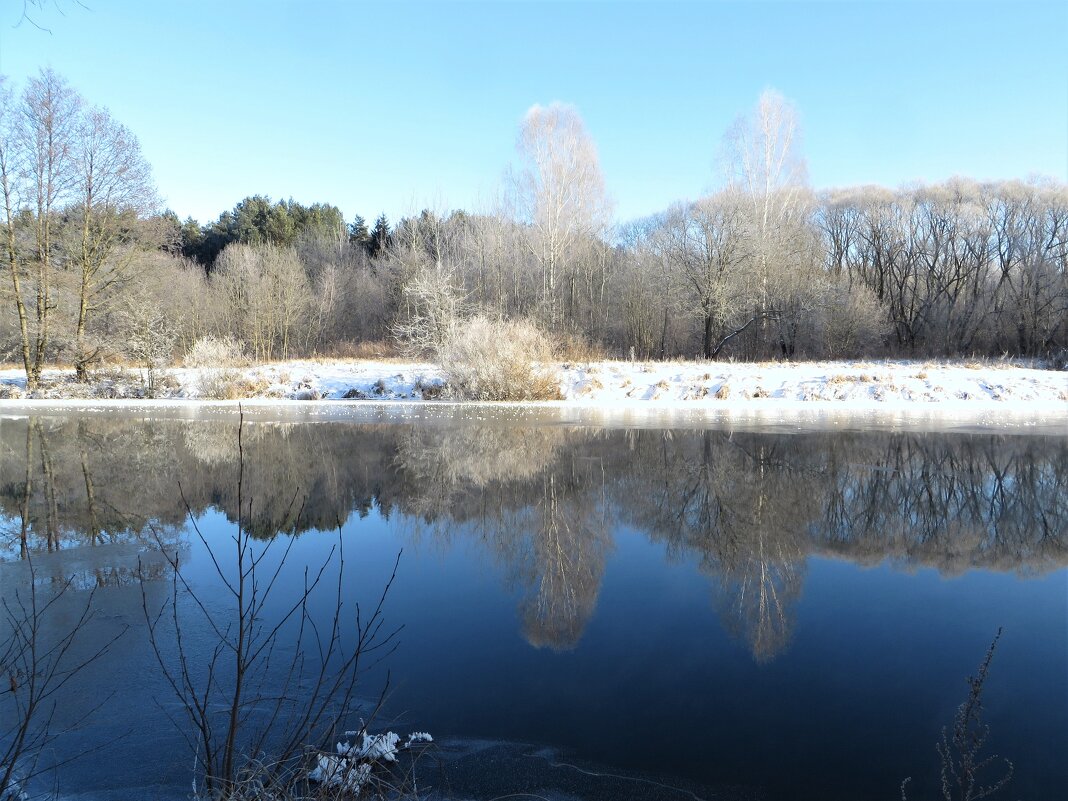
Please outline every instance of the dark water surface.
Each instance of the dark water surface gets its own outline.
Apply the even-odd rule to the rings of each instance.
[[[900,798],[900,782],[911,775],[910,799],[940,798],[938,743],[998,627],[1004,630],[983,692],[989,751],[1013,760],[1016,772],[1006,799],[1068,798],[1068,434],[1063,431],[942,432],[710,425],[607,428],[505,413],[456,409],[435,415],[282,423],[248,419],[244,425],[243,495],[257,544],[293,542],[280,581],[293,588],[341,542],[344,550],[343,593],[347,602],[374,603],[403,549],[385,609],[387,625],[402,626],[398,649],[362,677],[357,694],[371,704],[390,674],[382,726],[432,731],[456,771],[446,783],[461,797],[538,791],[601,798],[693,798],[656,784],[687,788],[699,797],[832,800]],[[54,586],[73,574],[77,590],[62,599],[72,610],[95,587],[94,643],[129,628],[108,654],[80,675],[56,714],[59,727],[80,719],[90,702],[107,701],[54,746],[53,759],[95,747],[93,755],[59,768],[53,777],[65,797],[155,799],[187,796],[194,759],[170,719],[181,716],[147,641],[138,560],[149,605],[165,601],[173,584],[157,543],[179,550],[192,584],[215,610],[227,606],[204,546],[188,525],[187,505],[209,544],[227,554],[237,516],[237,420],[142,419],[69,414],[0,420],[0,593],[9,598],[29,577],[23,553],[32,553],[39,586]],[[202,628],[183,632],[187,649],[210,654],[213,634]]]

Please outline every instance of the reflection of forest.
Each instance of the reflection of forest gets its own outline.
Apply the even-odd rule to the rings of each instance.
[[[1037,573],[1068,565],[1068,446],[1058,438],[912,434],[733,434],[722,431],[610,430],[445,421],[434,425],[325,423],[245,425],[245,495],[254,498],[251,530],[260,536],[327,528],[376,508],[413,538],[447,543],[452,537],[474,538],[506,567],[509,577],[521,590],[524,633],[532,644],[564,649],[576,645],[594,609],[616,524],[635,526],[679,557],[694,558],[711,579],[726,621],[746,639],[758,659],[771,658],[785,646],[808,555],[833,555],[868,564],[886,560],[953,573],[975,568]],[[175,531],[187,517],[183,496],[196,514],[213,507],[235,517],[236,428],[232,423],[170,420],[123,420],[70,417],[5,420],[0,425],[0,558],[83,545],[155,541],[146,531]]]

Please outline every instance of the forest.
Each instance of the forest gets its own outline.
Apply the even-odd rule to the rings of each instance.
[[[66,79],[47,68],[21,86],[0,86],[0,177],[3,268],[0,338],[4,359],[24,369],[32,390],[48,365],[69,365],[79,381],[104,364],[163,366],[178,363],[202,340],[225,340],[251,360],[409,355],[434,358],[466,331],[502,338],[530,331],[555,358],[710,359],[915,358],[984,355],[1063,360],[1068,344],[1068,184],[1039,178],[982,182],[966,178],[892,188],[865,186],[815,191],[807,179],[798,111],[787,99],[770,89],[723,134],[716,189],[705,197],[680,202],[648,218],[617,223],[594,143],[575,107],[557,103],[528,109],[517,131],[515,163],[505,166],[497,197],[482,210],[425,210],[391,223],[383,213],[370,226],[359,214],[349,220],[336,205],[250,195],[205,225],[164,209],[136,134],[76,91]]]

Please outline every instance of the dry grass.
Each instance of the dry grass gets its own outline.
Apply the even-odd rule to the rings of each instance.
[[[584,337],[573,333],[569,333],[555,336],[555,350],[560,359],[575,362],[589,362],[602,361],[606,359],[607,353],[601,345],[593,343]]]
[[[201,396],[207,399],[216,400],[238,400],[258,397],[267,393],[270,383],[263,377],[258,375],[247,376],[238,371],[231,368],[206,370],[201,376],[199,386]]]
[[[604,388],[604,385],[596,378],[592,378],[584,384],[579,391],[579,394],[584,396],[589,395]]]
[[[562,397],[553,366],[553,353],[548,336],[532,322],[520,320],[499,321],[476,317],[452,335],[442,348],[441,359],[450,394],[463,399],[509,401],[544,400],[558,400]]]
[[[854,374],[841,373],[832,375],[828,379],[828,384],[837,385],[857,383],[874,383],[880,381],[880,377],[873,373],[860,373]]]
[[[404,359],[404,355],[395,342],[384,340],[366,340],[368,341],[353,342],[349,341],[336,343],[323,350],[319,355],[326,359],[349,360],[399,360]]]
[[[729,399],[731,395],[731,389],[728,383],[724,382],[717,390],[714,396],[716,399],[723,400]]]
[[[441,398],[445,390],[445,386],[443,383],[429,382],[425,382],[421,379],[416,383],[415,388],[423,400],[435,400]]]

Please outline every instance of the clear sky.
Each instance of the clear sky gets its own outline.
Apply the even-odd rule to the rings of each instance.
[[[0,71],[19,84],[46,65],[62,73],[90,102],[106,106],[139,136],[167,206],[205,222],[250,193],[338,204],[346,216],[388,214],[392,220],[418,209],[485,208],[513,154],[518,123],[531,104],[562,100],[577,105],[598,145],[606,181],[620,221],[641,216],[710,190],[717,177],[716,158],[725,129],[770,86],[798,105],[810,175],[816,188],[863,183],[898,184],[959,174],[986,179],[1041,174],[1068,181],[1068,2],[899,2],[473,3],[328,2],[315,0],[83,0],[56,0],[34,14],[47,33],[19,20],[22,0],[0,3]]]

